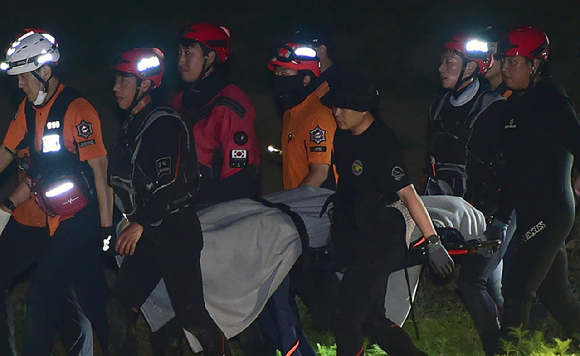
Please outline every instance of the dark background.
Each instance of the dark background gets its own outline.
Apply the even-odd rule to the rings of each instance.
[[[383,119],[394,127],[406,149],[408,164],[417,183],[424,163],[425,151],[424,134],[429,103],[441,94],[438,78],[438,44],[445,36],[459,31],[480,30],[490,25],[508,27],[532,24],[550,35],[550,64],[555,78],[564,85],[576,104],[580,106],[580,58],[580,1],[513,0],[499,1],[438,0],[376,1],[313,0],[309,1],[231,1],[221,0],[189,1],[167,0],[150,1],[122,0],[82,1],[3,1],[0,7],[0,45],[6,48],[16,33],[27,27],[44,29],[54,34],[60,44],[61,56],[59,67],[63,81],[81,91],[93,104],[101,114],[106,145],[110,147],[118,127],[118,111],[112,95],[112,74],[109,68],[115,54],[133,47],[156,46],[166,53],[167,68],[162,95],[170,101],[181,85],[176,69],[176,32],[186,23],[207,21],[227,26],[232,32],[231,80],[249,93],[258,113],[257,129],[264,151],[268,144],[279,145],[281,122],[271,95],[271,74],[266,67],[269,57],[269,50],[302,23],[321,22],[332,28],[337,46],[335,57],[343,67],[360,71],[372,78],[381,90]],[[3,135],[21,97],[14,79],[2,74],[0,80],[0,135]],[[281,189],[279,158],[264,153],[264,193]]]

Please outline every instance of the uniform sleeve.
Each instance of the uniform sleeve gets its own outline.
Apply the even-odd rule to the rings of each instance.
[[[69,150],[74,153],[78,151],[80,160],[85,161],[102,156],[108,155],[103,141],[101,127],[101,122],[97,112],[91,104],[85,98],[78,98],[73,101],[66,112],[64,120],[66,122],[64,129],[65,144]]]
[[[146,197],[144,206],[138,213],[134,220],[144,226],[159,220],[166,211],[167,204],[183,196],[184,191],[173,189],[172,183],[176,178],[179,172],[180,163],[185,159],[185,150],[187,139],[187,133],[179,121],[175,117],[165,116],[157,119],[143,134],[142,142],[136,162],[139,168],[151,181],[135,181],[137,194]]]
[[[393,194],[412,183],[411,178],[405,164],[402,151],[398,140],[393,133],[392,137],[385,137],[386,142],[388,142],[387,147],[384,152],[379,152],[377,155],[384,165],[379,174],[383,175],[382,179],[380,179],[381,185],[380,190],[387,195]]]
[[[214,135],[217,139],[224,158],[221,169],[220,180],[223,180],[236,174],[246,167],[252,164],[256,169],[260,166],[261,156],[257,133],[255,129],[256,114],[253,107],[244,106],[245,112],[242,117],[227,106],[216,106],[212,115],[222,118],[214,128]]]
[[[24,138],[27,132],[27,126],[25,112],[26,98],[20,105],[18,110],[10,124],[8,130],[4,139],[5,146],[13,150],[17,148]]]
[[[301,139],[305,146],[306,150],[307,160],[309,164],[315,163],[319,163],[331,165],[332,152],[334,147],[333,143],[337,126],[333,116],[329,108],[323,107],[310,115],[310,116],[302,128]]]

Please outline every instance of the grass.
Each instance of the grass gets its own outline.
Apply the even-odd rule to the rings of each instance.
[[[446,355],[461,356],[484,356],[478,335],[455,290],[455,280],[454,276],[445,280],[441,280],[426,272],[420,286],[415,306],[416,320],[419,331],[419,339],[415,334],[413,320],[407,320],[404,327],[419,348],[432,356]],[[579,351],[567,340],[562,340],[562,333],[558,324],[550,316],[535,323],[531,331],[514,330],[514,337],[517,341],[506,346],[507,356],[550,356],[554,355],[567,356],[580,356]],[[300,304],[305,332],[319,356],[334,356],[336,352],[335,340],[332,333],[314,327],[307,308]],[[140,318],[138,326],[139,355],[148,356],[152,355],[149,343],[149,329],[144,320]],[[25,307],[16,303],[15,318],[17,345],[22,349]],[[366,356],[388,355],[375,345],[367,345]],[[65,352],[61,343],[57,340],[51,356],[64,356]],[[244,355],[237,343],[233,342],[232,347],[236,356]],[[192,356],[194,355],[185,345],[182,356]],[[95,355],[102,356],[100,350],[96,348]]]
[[[471,320],[457,294],[455,285],[457,270],[448,278],[441,280],[425,270],[415,303],[416,322],[420,332],[420,338],[416,337],[412,320],[407,320],[404,327],[419,348],[432,356],[484,356],[479,338]],[[529,331],[513,330],[513,337],[515,341],[505,346],[507,356],[580,356],[580,348],[565,339],[559,324],[548,315],[547,317],[531,318]],[[333,356],[337,353],[333,333],[313,327],[308,309],[301,305],[301,314],[305,332],[319,356]],[[567,243],[568,251],[570,280],[573,286],[580,286],[580,214],[577,214],[577,223],[571,235],[576,236]],[[25,289],[21,285],[12,293],[15,304],[15,319],[17,342],[21,349],[24,324],[23,318],[25,311],[23,307]],[[138,323],[139,356],[152,356],[149,342],[149,328],[141,318]],[[376,346],[368,345],[366,356],[387,355]],[[57,342],[51,356],[65,356],[62,346]],[[236,342],[232,342],[235,356],[242,356],[243,354]],[[194,356],[190,349],[184,349],[183,356]],[[95,356],[102,356],[100,350],[96,350]]]

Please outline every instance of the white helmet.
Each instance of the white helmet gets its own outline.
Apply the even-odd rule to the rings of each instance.
[[[57,63],[60,57],[58,46],[55,38],[49,33],[39,30],[26,30],[28,31],[11,44],[6,53],[6,62],[1,63],[1,69],[6,71],[8,75],[16,75],[34,71],[39,68],[48,63]]]

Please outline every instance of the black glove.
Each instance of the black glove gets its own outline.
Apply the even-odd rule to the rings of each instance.
[[[432,269],[442,277],[444,277],[451,273],[455,264],[445,247],[441,244],[438,236],[434,235],[428,238],[430,244],[427,246],[429,262]]]
[[[505,239],[508,225],[495,218],[493,218],[491,223],[487,227],[484,234],[488,241],[499,241],[501,245]],[[491,257],[494,251],[489,247],[483,246],[476,251],[480,254],[487,258]]]
[[[117,237],[115,233],[115,229],[112,226],[108,227],[101,227],[102,245],[102,249],[105,254],[110,256],[114,256],[118,254],[115,248]]]
[[[501,221],[495,218],[493,218],[490,224],[488,224],[484,234],[489,241],[498,240],[502,242],[505,240],[508,224]]]

